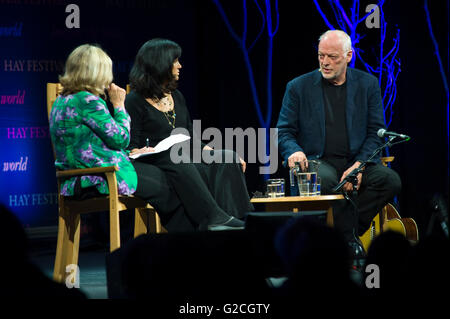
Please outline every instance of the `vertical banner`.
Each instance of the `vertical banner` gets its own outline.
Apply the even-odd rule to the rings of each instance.
[[[128,75],[139,47],[151,38],[165,37],[180,43],[186,51],[184,56],[189,57],[194,36],[194,25],[193,2],[176,0],[110,0],[88,1],[58,0],[0,0],[0,202],[10,208],[19,218],[26,227],[52,226],[57,224],[57,189],[53,153],[49,131],[46,104],[46,83],[51,82],[58,82],[58,76],[63,73],[65,60],[71,51],[78,46],[87,43],[99,45],[109,54],[113,61],[114,82],[124,88],[128,82]],[[177,23],[168,23],[167,16]]]
[[[57,50],[53,51],[50,45],[52,23],[58,19],[48,19],[65,8],[64,1],[2,1],[0,9],[0,131],[0,202],[9,207],[27,227],[55,225],[57,220],[57,202],[55,170],[47,117],[45,83],[49,81],[56,81],[58,76],[63,70],[63,59]]]

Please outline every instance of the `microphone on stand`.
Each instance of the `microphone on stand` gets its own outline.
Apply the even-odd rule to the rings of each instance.
[[[397,137],[403,139],[409,140],[410,138],[410,137],[406,135],[393,132],[390,132],[382,128],[378,130],[377,134],[380,138],[387,137]]]

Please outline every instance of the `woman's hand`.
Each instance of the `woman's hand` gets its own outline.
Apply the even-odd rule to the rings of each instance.
[[[139,154],[143,153],[154,152],[154,148],[152,147],[145,147],[138,149],[136,148],[132,149],[129,154],[130,156],[133,155]]]
[[[245,173],[246,169],[246,163],[239,155],[239,160],[242,167],[243,172]],[[203,151],[213,151],[214,149],[207,145],[205,145],[203,149]]]
[[[239,158],[241,166],[242,164],[242,169],[245,174],[246,168],[246,163],[240,156]]]
[[[126,95],[126,91],[113,83],[111,83],[111,85],[107,89],[109,97],[110,100],[114,108],[124,107],[124,104]]]

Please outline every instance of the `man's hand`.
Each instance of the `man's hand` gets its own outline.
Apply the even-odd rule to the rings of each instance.
[[[296,162],[300,162],[300,164],[303,171],[304,169],[304,164],[306,160],[307,162],[307,158],[304,152],[299,151],[292,154],[288,157],[288,164],[289,168],[293,168],[294,167]]]
[[[344,172],[340,180],[340,182],[350,173],[355,169],[358,168],[361,163],[358,161],[357,161],[349,168]],[[353,191],[353,184],[349,182],[346,182],[343,187],[343,189],[345,192],[349,192]],[[357,176],[358,184],[357,182],[356,190],[359,190],[361,184],[362,178],[362,173],[358,173]]]

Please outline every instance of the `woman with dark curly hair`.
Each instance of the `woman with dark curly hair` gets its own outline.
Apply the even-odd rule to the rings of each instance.
[[[239,218],[244,217],[245,213],[254,210],[249,199],[244,176],[245,162],[232,151],[217,151],[202,143],[197,142],[202,148],[201,152],[208,152],[209,158],[221,159],[210,164],[202,163],[194,163],[190,155],[196,151],[191,148],[197,143],[191,143],[190,154],[177,154],[182,163],[174,163],[170,157],[170,150],[138,158],[137,161],[154,165],[165,171],[171,185],[180,199],[188,216],[194,227],[211,229],[216,226],[223,228],[242,228],[244,224]],[[130,154],[136,154],[147,150],[146,146],[154,146],[159,142],[172,134],[173,130],[183,128],[189,132],[192,142],[194,138],[192,122],[183,96],[177,87],[181,66],[179,59],[181,55],[181,49],[179,45],[172,41],[164,39],[152,39],[144,44],[139,50],[130,74],[130,84],[132,91],[128,94],[125,102],[126,108],[131,118],[131,129]],[[232,163],[222,163],[224,158],[234,159]]]

